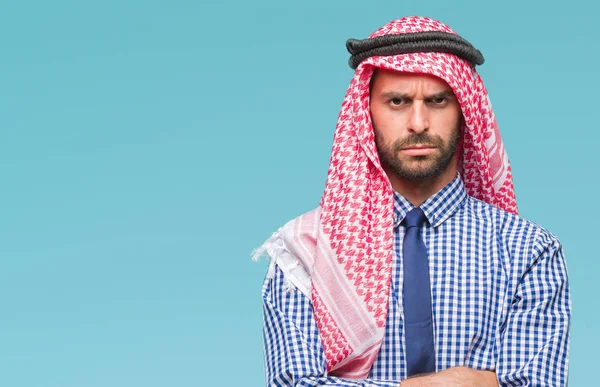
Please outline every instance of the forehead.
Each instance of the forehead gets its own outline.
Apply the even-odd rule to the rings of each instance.
[[[392,70],[382,69],[376,69],[371,80],[371,84],[373,91],[392,91],[403,92],[420,91],[430,93],[436,93],[442,91],[452,91],[451,87],[442,79],[432,75],[427,74],[400,72]]]

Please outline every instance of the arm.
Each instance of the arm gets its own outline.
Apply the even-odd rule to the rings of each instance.
[[[465,367],[453,367],[437,373],[419,377],[410,378],[402,382],[400,387],[498,387],[498,383],[496,375],[494,371],[476,370]]]
[[[531,258],[518,284],[497,344],[498,352],[498,363],[496,369],[500,386],[546,386],[565,386],[567,381],[569,337],[571,307],[568,277],[562,248],[557,239],[543,232],[536,240]]]
[[[476,370],[465,367],[455,367],[430,375],[410,378],[404,381],[378,380],[351,380],[325,376],[326,372],[325,359],[309,299],[296,288],[286,289],[284,276],[280,269],[275,265],[273,278],[266,278],[263,288],[263,303],[265,370],[267,386],[304,387],[330,386],[347,387],[449,387],[457,386],[466,387],[498,387],[496,375],[493,371]]]
[[[312,309],[310,299],[295,288],[286,289],[283,274],[279,268],[275,265],[273,278],[267,278],[263,287],[263,299],[265,370],[267,386],[301,387],[327,386],[350,387],[398,387],[401,381],[361,380],[350,380],[326,376],[325,359]]]

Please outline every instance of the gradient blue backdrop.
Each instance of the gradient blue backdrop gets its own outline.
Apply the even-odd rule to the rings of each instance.
[[[573,305],[571,386],[596,385],[599,309],[594,285],[598,282],[597,221],[600,217],[598,202],[598,49],[597,8],[588,1],[549,2],[419,1],[308,1],[284,3],[273,1],[92,1],[3,1],[0,8],[0,314],[0,385],[13,387],[164,386],[263,386],[260,286],[268,263],[251,263],[249,253],[284,222],[316,206],[323,189],[336,118],[352,72],[347,66],[346,38],[363,38],[386,22],[404,15],[428,15],[447,23],[482,50],[488,62],[479,69],[488,87],[512,164],[521,213],[560,236],[565,248],[572,283]]]

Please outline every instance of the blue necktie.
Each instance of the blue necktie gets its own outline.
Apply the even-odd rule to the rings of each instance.
[[[406,232],[403,245],[403,264],[404,270],[403,293],[407,371],[409,376],[425,373],[435,372],[435,356],[433,336],[432,311],[430,291],[429,268],[427,251],[422,239],[420,227],[425,219],[425,215],[421,209],[417,207],[410,211],[405,218]]]

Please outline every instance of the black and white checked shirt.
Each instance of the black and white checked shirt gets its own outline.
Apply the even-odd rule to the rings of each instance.
[[[429,258],[437,370],[461,365],[484,370],[495,370],[500,386],[565,386],[567,377],[571,305],[567,273],[562,248],[557,238],[536,224],[468,196],[459,175],[453,181],[421,205],[428,221],[421,228]],[[326,376],[325,359],[312,309],[311,300],[296,289],[287,289],[282,271],[275,266],[273,276],[268,276],[263,287],[265,366],[267,386],[398,386],[406,377],[402,298],[402,245],[405,229],[401,222],[414,205],[396,192],[394,218],[394,263],[388,314],[383,342],[368,379],[359,381]]]

